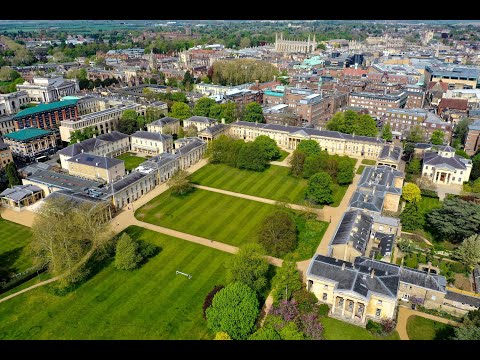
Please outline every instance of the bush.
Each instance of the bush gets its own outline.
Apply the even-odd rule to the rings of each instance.
[[[318,300],[314,293],[313,293],[309,291],[304,288],[303,288],[293,293],[293,297],[296,301],[298,305],[298,308],[301,313],[307,313],[313,311],[318,301]]]
[[[328,315],[330,307],[326,304],[320,304],[318,307],[318,314],[320,317],[324,317]]]
[[[214,340],[231,340],[231,337],[227,334],[229,333],[223,332],[217,332],[215,336]]]
[[[366,329],[370,332],[375,335],[380,335],[383,333],[383,329],[381,324],[373,321],[372,320],[368,320],[366,327]]]
[[[300,316],[300,325],[307,339],[316,340],[321,340],[323,336],[323,332],[324,330],[322,325],[319,321],[317,315],[314,313],[305,314]]]
[[[127,233],[123,233],[119,239],[116,246],[115,261],[115,267],[119,269],[126,270],[132,270],[138,267],[143,258],[139,251],[139,243],[130,237]]]
[[[468,267],[459,262],[450,262],[450,270],[455,273],[463,274],[468,272]]]
[[[249,340],[281,340],[280,336],[271,325],[265,325],[254,333],[247,339]]]
[[[380,322],[384,335],[387,335],[391,333],[395,330],[396,324],[394,320],[390,319],[382,319]]]
[[[297,303],[295,299],[290,300],[292,301],[285,300],[280,302],[281,303],[277,306],[272,307],[271,313],[274,315],[279,316],[285,321],[291,321],[297,318],[299,314],[299,311]]]
[[[439,197],[437,193],[438,192],[432,191],[434,190],[424,189],[420,189],[421,191],[421,196],[424,197],[434,198],[438,199]]]
[[[213,299],[217,292],[218,292],[225,287],[222,285],[216,285],[207,295],[204,301],[203,308],[203,315],[205,320],[206,318],[206,310],[211,306]]]

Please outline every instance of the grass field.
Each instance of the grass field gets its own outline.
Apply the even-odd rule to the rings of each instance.
[[[376,165],[376,160],[366,159],[362,159],[361,164],[373,166],[374,165]]]
[[[324,327],[324,338],[327,340],[400,340],[398,333],[395,330],[391,335],[384,337],[374,335],[364,328],[357,326],[332,318],[325,317],[320,320]]]
[[[407,333],[411,341],[412,340],[446,340],[454,335],[453,326],[434,321],[429,319],[417,316],[410,316],[407,321]]]
[[[236,246],[240,246],[249,243],[255,242],[257,238],[257,230],[260,224],[266,216],[276,209],[275,205],[267,204],[199,189],[195,189],[192,193],[184,197],[171,196],[170,190],[160,195],[136,211],[136,217],[140,220],[225,243]],[[299,232],[299,243],[295,257],[301,260],[312,257],[329,223],[313,221],[308,228],[303,216],[297,215],[296,221]]]
[[[3,273],[16,273],[21,272],[32,266],[31,260],[25,248],[27,244],[29,244],[32,235],[30,229],[24,226],[5,220],[0,217],[0,275]]]
[[[356,173],[357,174],[361,175],[362,174],[365,167],[365,165],[360,165],[357,170]]]
[[[124,160],[125,164],[125,168],[128,172],[129,171],[139,166],[142,162],[146,161],[146,158],[136,156],[130,153],[126,153],[116,157],[117,159]]]
[[[436,208],[440,208],[442,206],[442,202],[439,199],[435,198],[426,197],[422,196],[420,201],[418,202],[418,206],[419,212],[423,214],[424,215],[431,210]]]
[[[284,160],[290,153],[284,150],[280,150],[281,155],[282,156],[278,159],[274,161],[280,161],[280,162]]]
[[[227,165],[219,164],[208,164],[191,175],[191,180],[193,183],[225,190],[291,203],[303,205],[304,203],[305,192],[308,184],[308,180],[301,178],[297,178],[290,175],[290,169],[286,167],[271,165],[268,169],[263,172],[256,172],[234,168]],[[335,207],[339,205],[348,187],[334,184],[333,189],[333,193],[334,203],[329,205]],[[317,208],[322,208],[322,205],[318,205]]]
[[[0,307],[0,339],[210,339],[214,336],[207,328],[202,313],[202,305],[206,295],[216,284],[225,284],[225,271],[224,262],[232,255],[220,251],[136,227],[130,227],[126,230],[133,236],[161,247],[160,253],[152,258],[139,269],[130,272],[118,270],[111,263],[107,265],[95,275],[76,289],[62,296],[55,295],[46,287],[39,288],[2,303]],[[192,275],[192,279],[175,274],[176,269]]]

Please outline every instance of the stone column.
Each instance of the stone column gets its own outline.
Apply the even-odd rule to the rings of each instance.
[[[353,303],[352,314],[351,319],[353,320],[355,316],[355,307],[357,304],[358,303],[354,301]]]
[[[342,318],[344,315],[346,302],[346,298],[343,298],[342,310],[341,314]]]
[[[366,306],[367,305],[363,304],[362,320],[362,323],[365,322],[366,314],[366,309],[367,311],[366,307]]]
[[[447,184],[451,184],[450,183],[451,174],[449,173],[448,175]]]

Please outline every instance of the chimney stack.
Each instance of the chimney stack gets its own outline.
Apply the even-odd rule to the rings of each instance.
[[[345,263],[342,263],[342,270],[346,269],[345,268]]]
[[[221,118],[221,123],[224,124],[225,124],[225,119],[223,118]]]
[[[372,279],[374,276],[374,269],[372,269],[370,276]]]

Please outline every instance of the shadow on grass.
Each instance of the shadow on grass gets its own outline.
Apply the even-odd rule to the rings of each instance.
[[[433,340],[451,340],[455,335],[453,326],[446,326],[436,331],[435,336]]]
[[[8,280],[11,276],[15,275],[18,271],[18,269],[12,266],[20,256],[23,250],[23,247],[19,247],[14,249],[13,249],[0,254],[0,282]]]

